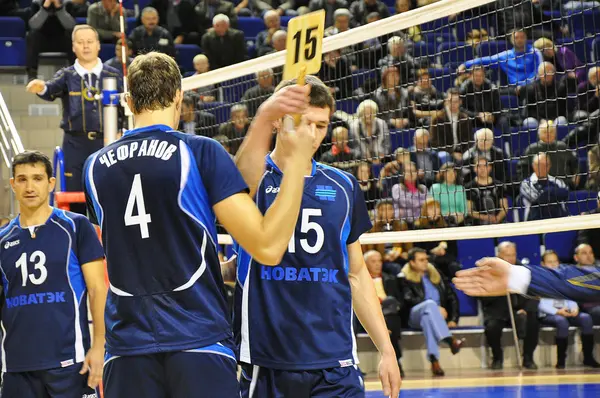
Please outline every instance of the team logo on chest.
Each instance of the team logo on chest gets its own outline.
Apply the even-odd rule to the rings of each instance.
[[[317,185],[317,186],[315,190],[315,194],[317,198],[323,201],[335,201],[337,192],[332,186],[324,185]]]

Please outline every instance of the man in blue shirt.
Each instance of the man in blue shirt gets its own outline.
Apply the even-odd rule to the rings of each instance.
[[[199,396],[221,398],[239,397],[235,351],[218,256],[216,218],[255,259],[272,266],[279,262],[289,242],[299,211],[304,180],[302,167],[312,155],[312,139],[307,127],[279,136],[282,142],[292,153],[277,201],[263,217],[247,193],[247,186],[231,158],[219,143],[209,138],[181,133],[173,130],[179,123],[183,97],[180,72],[175,60],[166,54],[151,52],[136,57],[130,67],[128,104],[134,115],[135,127],[120,139],[91,156],[86,163],[84,175],[89,211],[97,218],[105,245],[110,283],[106,311],[107,333],[104,391],[109,398],[186,398]]]
[[[385,396],[398,397],[401,380],[398,365],[372,279],[365,264],[359,239],[361,234],[372,228],[362,192],[355,177],[343,171],[307,159],[300,169],[306,179],[300,217],[292,221],[295,231],[284,255],[275,267],[270,267],[243,249],[238,252],[238,279],[235,318],[235,328],[240,345],[240,359],[242,366],[241,388],[243,397],[271,398],[283,396],[293,398],[324,397],[364,397],[364,389],[361,376],[356,365],[358,361],[352,323],[354,311],[382,355],[379,371]],[[334,108],[334,100],[328,88],[315,76],[306,76],[307,86],[299,87],[294,80],[282,82],[273,96],[261,105],[247,136],[236,156],[236,161],[261,212],[270,212],[283,191],[282,182],[288,172],[293,153],[280,138],[295,123],[285,114],[302,114],[301,126],[308,126],[313,134],[312,153],[316,152],[325,136]],[[273,126],[279,131],[274,151],[267,155],[271,142]],[[311,100],[307,109],[302,102],[308,93]]]
[[[515,90],[518,95],[521,87],[536,80],[536,76],[539,65],[543,62],[543,57],[541,53],[531,45],[527,43],[527,35],[524,30],[514,30],[510,36],[513,48],[494,55],[473,59],[458,67],[458,73],[463,73],[473,66],[478,65],[493,68],[500,68],[506,75],[510,86],[517,86]]]
[[[2,349],[2,366],[4,374],[2,398],[78,398],[95,396],[93,390],[101,380],[105,339],[104,312],[107,290],[104,277],[103,250],[93,225],[84,216],[50,207],[48,203],[48,195],[54,188],[55,180],[52,176],[52,166],[48,157],[38,152],[24,152],[14,158],[12,167],[13,177],[10,182],[20,208],[20,215],[0,230],[0,269],[2,273],[2,286],[5,299],[2,308],[1,324],[3,332]],[[94,334],[90,348],[87,299],[89,293]]]

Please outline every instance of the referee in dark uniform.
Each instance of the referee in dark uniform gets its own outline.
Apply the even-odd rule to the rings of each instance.
[[[104,146],[103,125],[103,109],[101,97],[103,78],[112,77],[117,78],[117,90],[122,93],[122,78],[117,70],[103,64],[98,56],[100,49],[100,43],[97,31],[89,25],[77,25],[74,29],[72,35],[72,46],[77,59],[74,65],[59,70],[51,81],[33,80],[27,85],[27,91],[36,94],[41,98],[48,101],[53,101],[57,98],[61,99],[63,107],[63,113],[61,127],[65,131],[62,148],[65,156],[66,191],[78,192],[83,191],[82,182],[82,168],[87,157]],[[71,211],[83,213],[86,209],[84,204],[71,205]]]

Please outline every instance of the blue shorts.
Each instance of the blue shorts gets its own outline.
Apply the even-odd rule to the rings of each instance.
[[[240,382],[242,398],[310,398],[314,397],[329,398],[365,398],[364,384],[360,371],[354,366],[304,371],[288,371],[271,369],[243,364]]]
[[[217,398],[239,398],[239,384],[237,380],[237,366],[235,357],[232,351],[219,344],[195,350],[133,356],[111,356],[107,353],[103,376],[104,398],[130,398],[134,397],[155,398],[188,398],[192,397]]]
[[[77,364],[63,368],[24,372],[10,372],[4,373],[3,377],[2,398],[94,398],[99,397],[94,390],[89,388],[87,385],[88,374],[79,375],[82,364]]]

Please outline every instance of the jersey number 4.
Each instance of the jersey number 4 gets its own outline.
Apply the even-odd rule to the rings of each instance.
[[[310,220],[311,216],[319,217],[322,216],[322,209],[314,209],[306,208],[302,209],[301,228],[301,233],[305,234],[312,230],[316,232],[316,241],[313,246],[309,245],[308,240],[304,238],[300,240],[300,245],[304,251],[310,254],[316,254],[322,249],[324,242],[324,230],[318,223]],[[295,232],[291,238],[288,247],[288,253],[295,253],[296,251]]]
[[[124,218],[125,226],[134,226],[139,225],[142,239],[146,239],[149,238],[149,232],[148,225],[151,221],[151,215],[146,212],[143,192],[140,174],[136,174],[133,181],[126,208]],[[137,215],[132,214],[137,204]]]
[[[45,254],[41,251],[36,251],[31,254],[29,260],[32,264],[33,262],[34,270],[39,271],[39,276],[36,276],[35,273],[28,274],[28,268],[27,253],[23,253],[19,258],[16,263],[16,268],[21,268],[22,280],[22,286],[25,287],[28,280],[35,285],[40,285],[46,280],[48,275],[47,268],[45,267],[46,259]]]

